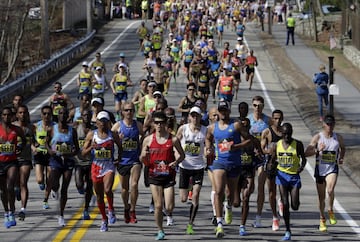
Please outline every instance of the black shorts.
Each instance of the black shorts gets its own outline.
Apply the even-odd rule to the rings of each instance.
[[[253,167],[242,167],[241,172],[240,170],[239,183],[239,188],[246,188],[247,184],[247,179],[250,178],[254,178],[255,176],[255,168]]]
[[[132,167],[135,165],[141,164],[140,162],[136,162],[136,163],[129,165],[120,165],[120,163],[117,167],[117,170],[121,176],[130,176]]]
[[[237,73],[233,75],[234,79],[236,80],[240,80],[241,78],[240,73]]]
[[[8,169],[12,167],[17,167],[18,165],[18,161],[16,160],[13,161],[1,162],[0,163],[0,176],[6,176],[7,174]]]
[[[18,159],[18,167],[26,166],[30,166],[32,170],[33,167],[32,162],[31,160],[26,160]]]
[[[190,177],[192,182],[191,186],[192,185],[198,185],[202,186],[204,174],[204,169],[195,170],[191,170],[185,169],[180,167],[180,171],[179,186],[180,189],[188,189],[190,184]]]
[[[191,62],[185,62],[184,60],[184,65],[188,70],[190,67]]]
[[[204,87],[198,87],[198,91],[202,93],[203,94],[210,94],[210,87],[208,86]]]
[[[164,92],[164,83],[157,83],[156,89],[162,93]]]
[[[151,177],[149,177],[149,184],[152,185],[160,186],[164,188],[168,188],[174,186],[176,183],[175,179],[175,175],[171,175],[167,176]]]
[[[45,166],[48,166],[49,165],[50,155],[47,153],[43,154],[45,153],[38,152],[35,156],[34,154],[34,163],[37,164]]]
[[[255,71],[255,69],[253,68],[247,67],[246,69],[246,73],[249,74],[256,72]]]

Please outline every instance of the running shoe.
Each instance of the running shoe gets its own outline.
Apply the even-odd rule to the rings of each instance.
[[[7,214],[5,214],[4,219],[4,227],[6,228],[10,228],[11,226],[9,218],[9,215]]]
[[[109,222],[110,224],[114,224],[116,221],[116,217],[114,212],[113,211],[109,211],[108,214]]]
[[[135,211],[130,211],[130,223],[134,223],[132,224],[137,223],[137,219],[136,216]]]
[[[167,216],[167,226],[173,226],[174,224],[174,222],[172,216]]]
[[[84,210],[83,213],[83,220],[90,220],[91,218],[89,214],[88,210]]]
[[[108,231],[108,223],[106,221],[102,221],[100,229],[100,232],[104,232]]]
[[[165,233],[163,231],[159,231],[157,234],[156,238],[154,239],[157,240],[164,240],[165,238]]]
[[[217,238],[221,238],[224,237],[224,231],[222,226],[218,226],[216,229],[216,236]]]
[[[20,221],[24,221],[25,220],[25,216],[26,216],[24,211],[20,211],[18,215]]]
[[[261,216],[256,215],[256,218],[253,224],[253,227],[258,228],[262,228],[263,227],[261,223]]]
[[[277,218],[273,218],[272,226],[272,230],[274,231],[278,231],[279,229],[279,219]]]
[[[232,210],[231,206],[230,208],[227,206],[225,206],[225,223],[227,224],[231,224],[232,222]]]
[[[328,209],[328,214],[330,223],[331,225],[335,225],[337,222],[337,220],[333,211],[329,210]]]
[[[48,202],[43,202],[43,209],[49,209],[50,208]]]
[[[129,223],[130,221],[130,209],[124,209],[124,219],[125,223]]]
[[[321,232],[326,232],[327,230],[326,219],[320,219],[319,230]]]
[[[59,196],[58,191],[51,190],[51,198],[55,200],[58,200],[59,198]]]
[[[64,217],[63,216],[59,216],[58,218],[58,222],[59,226],[64,227],[65,225]]]
[[[186,234],[191,235],[195,234],[194,233],[193,229],[193,225],[191,224],[189,224],[187,225]]]
[[[283,206],[284,208],[282,201],[280,197],[277,202],[278,204],[278,212],[280,217],[283,217]]]
[[[80,188],[79,190],[78,188],[78,193],[82,195],[86,194],[85,193],[85,189],[84,188]]]
[[[149,213],[154,213],[154,204],[150,204],[149,207]]]
[[[291,240],[291,232],[290,231],[286,231],[284,237],[283,236],[282,241],[286,241]]]
[[[39,183],[39,189],[43,191],[44,189],[45,191],[45,184],[41,183],[40,185]]]
[[[9,216],[9,225],[12,226],[16,226],[16,224],[15,215],[12,213],[10,213]]]
[[[245,230],[245,225],[240,225],[239,231],[239,235],[242,236],[243,236],[247,235],[246,228]]]

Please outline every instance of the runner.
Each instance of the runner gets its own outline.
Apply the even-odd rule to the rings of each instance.
[[[84,94],[91,94],[91,89],[93,77],[93,74],[89,67],[89,65],[87,62],[83,62],[82,65],[82,69],[79,74],[77,80],[77,85],[79,89],[79,94],[78,98],[79,98]]]
[[[67,108],[69,111],[69,119],[68,121],[70,122],[74,116],[75,111],[75,107],[69,96],[63,92],[62,91],[62,85],[60,82],[56,81],[54,84],[55,93],[50,96],[49,100],[49,104],[52,110],[52,118],[54,122],[58,122],[58,110],[59,110],[63,107]]]

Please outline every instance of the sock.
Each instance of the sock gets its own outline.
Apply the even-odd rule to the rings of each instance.
[[[99,203],[98,201],[98,207],[102,216],[102,220],[106,220],[107,222],[107,216],[105,210],[105,203],[103,202]]]
[[[218,227],[222,227],[222,218],[221,217],[217,217],[217,225]]]

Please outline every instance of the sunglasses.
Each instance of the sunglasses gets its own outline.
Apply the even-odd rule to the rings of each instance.
[[[261,108],[265,105],[261,104],[253,104],[253,107],[256,108]]]
[[[155,95],[154,98],[161,98],[161,96],[159,95]]]
[[[133,112],[135,110],[131,109],[124,109],[124,112]]]
[[[49,112],[44,112],[41,114],[46,115],[51,115],[51,113]]]
[[[188,89],[188,91],[194,91],[196,89]]]
[[[157,124],[163,125],[161,124],[165,124],[165,121],[154,121],[154,124],[159,125]]]

